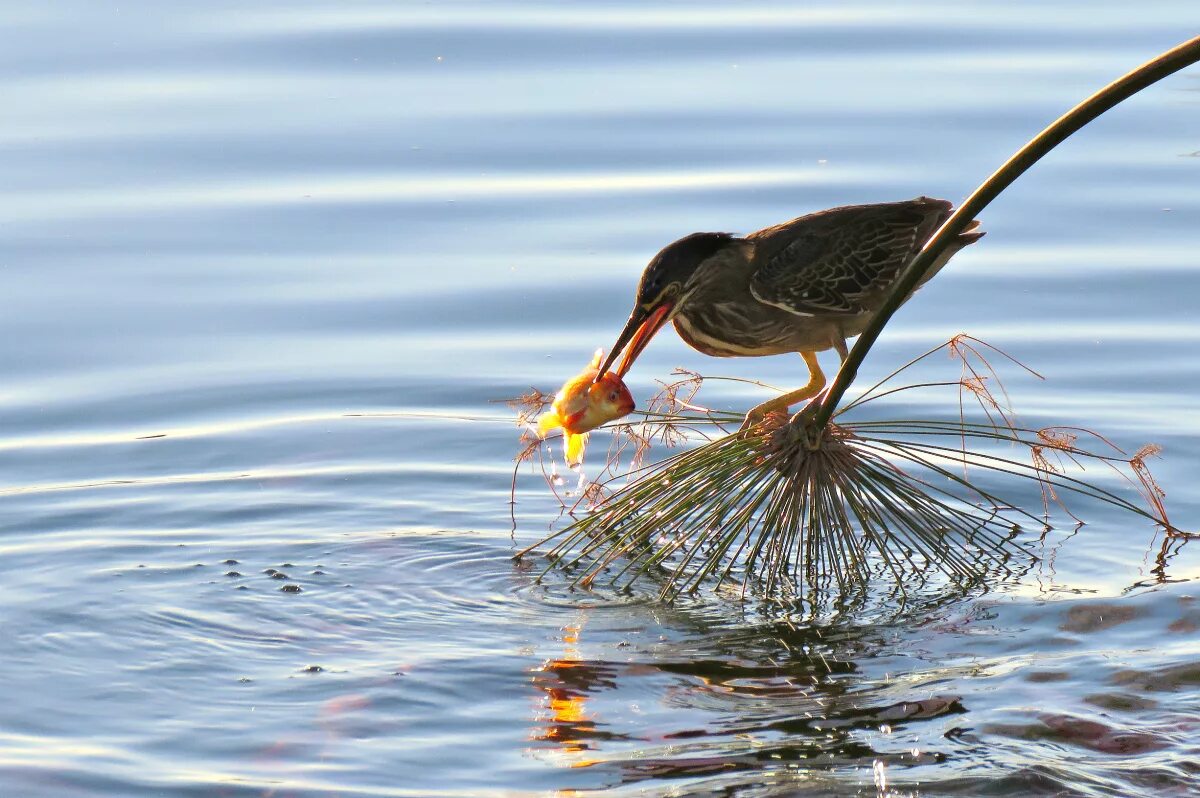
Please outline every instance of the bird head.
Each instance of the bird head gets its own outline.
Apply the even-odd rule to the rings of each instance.
[[[618,355],[629,345],[616,373],[623,377],[634,361],[656,333],[682,308],[687,299],[703,281],[702,266],[740,240],[727,233],[694,233],[669,244],[652,259],[642,274],[633,311],[597,375],[597,381],[609,370]]]

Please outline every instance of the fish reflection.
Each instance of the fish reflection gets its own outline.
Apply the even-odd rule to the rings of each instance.
[[[597,691],[616,688],[616,666],[605,663],[590,663],[583,661],[578,645],[582,622],[563,628],[563,656],[548,661],[533,671],[532,682],[544,695],[544,704],[530,739],[552,744],[570,767],[586,767],[597,761],[584,754],[596,747],[596,741],[621,738],[603,729],[588,706],[589,696]]]

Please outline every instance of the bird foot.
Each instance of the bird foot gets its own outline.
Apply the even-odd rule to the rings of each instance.
[[[814,450],[820,447],[824,429],[812,429],[812,421],[821,406],[823,394],[812,400],[789,419],[789,426],[797,440],[801,441],[808,449]]]
[[[810,401],[799,411],[790,417],[790,424],[800,427],[806,426],[816,414],[821,405],[821,401],[824,395],[823,393]]]
[[[746,415],[738,431],[740,433],[744,433],[760,422],[765,418],[765,414],[757,414],[754,410],[750,410]]]
[[[748,411],[739,429],[739,432],[744,432],[763,421],[770,413],[786,413],[789,407],[785,405],[781,405],[776,401],[768,401],[756,406]]]

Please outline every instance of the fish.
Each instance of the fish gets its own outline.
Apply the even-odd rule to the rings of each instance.
[[[538,435],[543,438],[551,431],[558,428],[563,429],[566,462],[570,466],[581,464],[589,432],[607,422],[627,415],[635,409],[635,402],[628,388],[617,374],[608,371],[599,381],[594,381],[603,361],[603,350],[597,350],[589,366],[562,386],[553,400],[550,410],[539,417],[537,427]]]

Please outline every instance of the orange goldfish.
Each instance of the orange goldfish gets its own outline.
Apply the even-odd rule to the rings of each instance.
[[[538,433],[543,437],[553,429],[562,428],[565,441],[566,459],[569,466],[581,463],[589,432],[607,422],[624,416],[636,409],[633,397],[619,376],[609,371],[598,381],[594,382],[603,359],[601,350],[597,350],[588,368],[566,382],[558,392],[549,411],[538,418]]]

